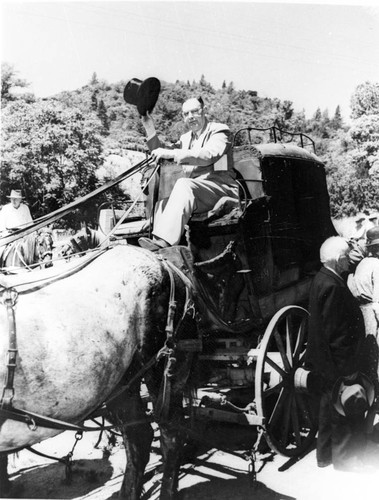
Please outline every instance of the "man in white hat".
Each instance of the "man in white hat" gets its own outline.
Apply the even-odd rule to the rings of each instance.
[[[153,158],[157,161],[161,160],[172,160],[182,167],[183,177],[177,180],[165,206],[162,212],[156,214],[153,230],[153,239],[145,238],[139,238],[140,246],[154,251],[160,248],[179,244],[182,235],[185,227],[192,215],[205,213],[213,209],[220,198],[226,197],[239,204],[239,189],[232,167],[232,142],[230,130],[227,125],[208,121],[204,104],[202,98],[191,98],[184,102],[182,108],[182,117],[189,131],[181,136],[179,142],[172,148],[163,147],[157,136],[154,123],[149,113],[142,117],[142,122],[147,135],[147,142]]]
[[[11,200],[8,204],[4,205],[0,211],[0,236],[3,237],[10,233],[14,230],[33,221],[29,208],[25,203],[22,203],[23,198],[21,190],[12,190],[10,195],[6,197]]]
[[[358,364],[360,351],[365,334],[363,318],[359,307],[343,278],[349,266],[349,245],[344,238],[338,236],[327,239],[320,247],[320,259],[323,266],[315,277],[310,290],[309,307],[309,324],[308,343],[306,353],[306,368],[324,381],[320,394],[319,425],[317,443],[317,461],[319,468],[333,464],[334,468],[341,470],[357,470],[362,466],[359,461],[359,455],[363,450],[365,444],[364,433],[364,415],[352,418],[340,415],[334,408],[332,394],[335,383],[341,377],[351,376],[360,369]]]

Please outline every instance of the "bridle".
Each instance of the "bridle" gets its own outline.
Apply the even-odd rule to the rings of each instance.
[[[53,253],[52,247],[53,239],[50,231],[45,231],[40,233],[37,237],[36,241],[38,260],[40,263],[44,262],[45,258],[50,255],[50,260],[52,259]]]

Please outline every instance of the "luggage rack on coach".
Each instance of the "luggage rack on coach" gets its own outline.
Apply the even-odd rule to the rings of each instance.
[[[267,128],[250,127],[250,126],[241,128],[234,134],[234,146],[240,146],[246,144],[260,144],[264,142],[285,143],[294,143],[296,138],[300,139],[296,141],[296,145],[304,149],[308,146],[312,147],[314,153],[316,153],[315,141],[307,135],[301,132],[290,132],[275,125]],[[270,136],[268,140],[264,140],[263,137],[258,134],[252,137],[252,131],[265,133]],[[245,133],[245,141],[242,135],[243,131]],[[288,140],[284,139],[289,136]],[[247,135],[247,142],[246,140]]]

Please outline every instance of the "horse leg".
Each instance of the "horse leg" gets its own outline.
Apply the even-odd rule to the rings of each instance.
[[[177,496],[178,482],[180,467],[185,440],[185,436],[182,431],[185,423],[184,417],[183,400],[183,394],[185,389],[192,364],[193,359],[192,354],[184,353],[177,353],[177,359],[172,379],[170,381],[170,397],[163,403],[162,414],[164,413],[164,418],[160,415],[156,415],[159,422],[161,447],[163,464],[163,473],[160,496],[160,500],[174,500]],[[158,398],[155,390],[155,398],[152,398],[155,403],[155,411],[159,411],[157,404]]]
[[[137,500],[140,498],[143,488],[144,471],[149,460],[151,445],[153,437],[153,431],[151,426],[147,419],[144,406],[140,394],[140,384],[134,384],[137,386],[124,393],[107,406],[110,413],[110,420],[119,428],[123,438],[127,460],[122,486],[118,497],[127,500]]]
[[[0,454],[0,498],[5,498],[9,496],[10,488],[11,487],[8,475],[7,467],[8,465],[8,455],[6,454]]]
[[[159,424],[160,432],[161,447],[163,463],[163,473],[160,496],[160,500],[171,500],[176,498],[178,487],[178,480],[180,468],[182,451],[184,444],[184,440],[177,424],[183,425],[182,415],[178,414],[176,416],[171,415],[169,422]]]

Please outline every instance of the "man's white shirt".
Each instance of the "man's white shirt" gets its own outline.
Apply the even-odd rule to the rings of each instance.
[[[31,214],[29,208],[26,204],[21,203],[17,209],[11,204],[4,205],[0,211],[0,231],[7,231],[5,230],[16,228],[25,224],[32,222]]]

